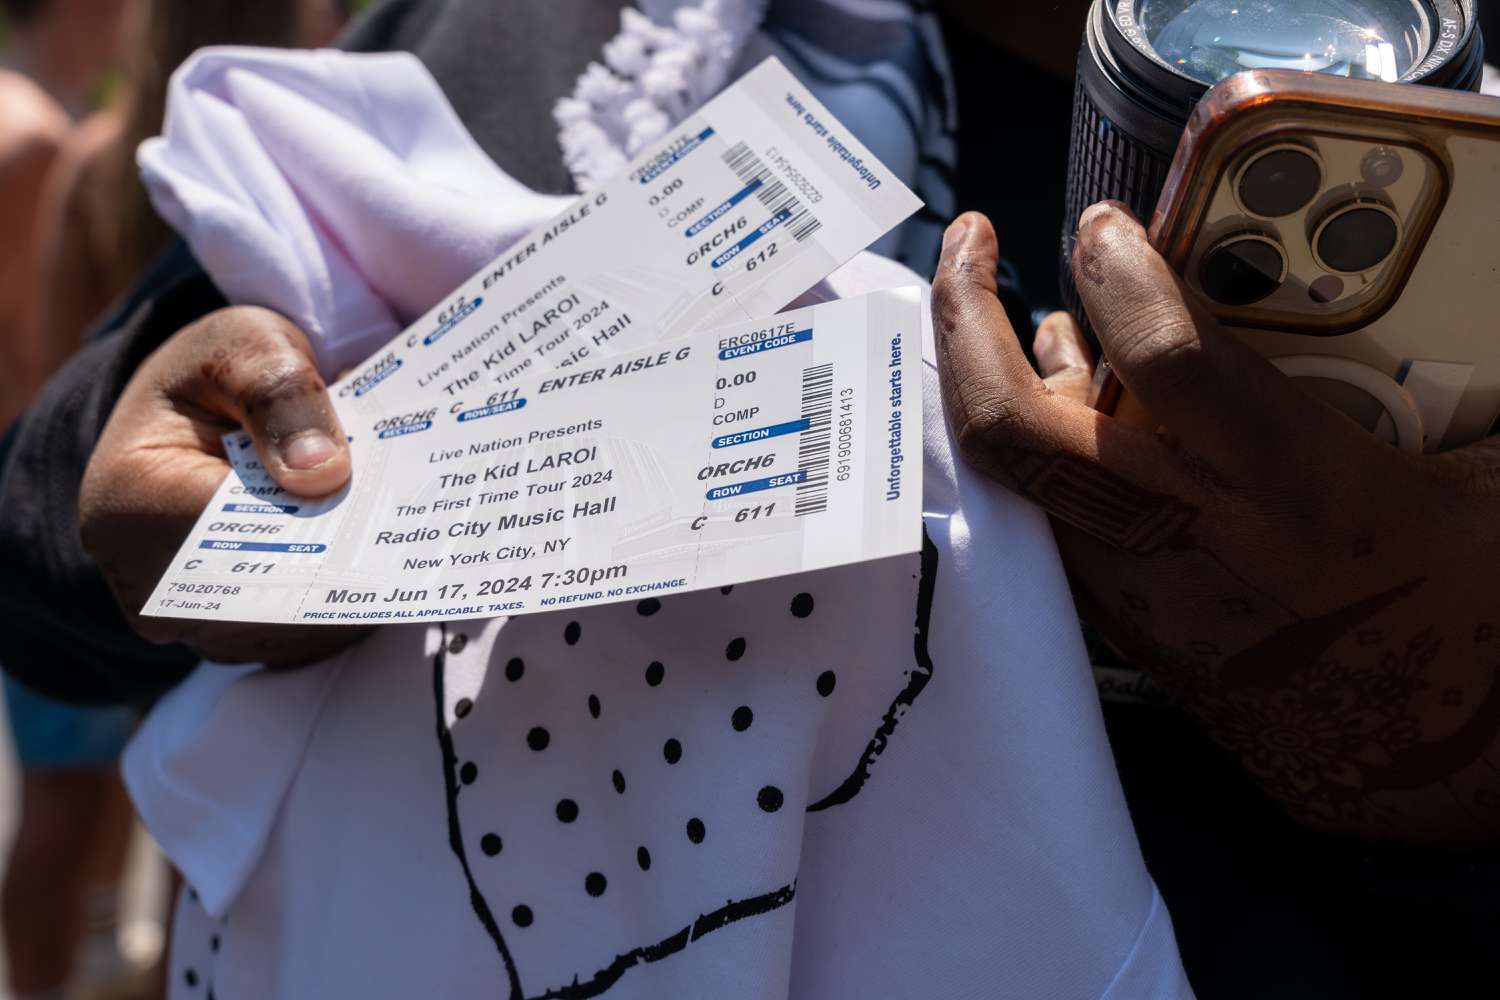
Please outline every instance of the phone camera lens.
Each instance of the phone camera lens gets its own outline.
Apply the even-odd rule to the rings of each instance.
[[[1317,160],[1307,152],[1289,147],[1281,147],[1265,152],[1249,163],[1241,173],[1238,186],[1239,198],[1246,210],[1258,216],[1272,218],[1289,215],[1305,207],[1317,194],[1321,187],[1322,172]]]
[[[1282,285],[1287,269],[1285,255],[1279,246],[1269,238],[1255,234],[1240,234],[1222,241],[1205,255],[1200,268],[1200,284],[1204,292],[1217,302],[1231,306],[1245,306],[1264,299]]]
[[[1405,170],[1401,156],[1397,151],[1386,148],[1376,148],[1367,153],[1361,163],[1361,174],[1366,183],[1379,188],[1385,188],[1399,180]]]
[[[1395,247],[1399,236],[1399,228],[1393,214],[1383,206],[1357,202],[1334,211],[1319,226],[1314,238],[1314,248],[1320,262],[1330,270],[1347,274],[1365,272],[1377,266],[1388,257]]]

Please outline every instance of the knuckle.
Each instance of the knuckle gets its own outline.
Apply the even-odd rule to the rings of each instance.
[[[305,359],[283,355],[268,358],[253,374],[245,391],[247,405],[259,405],[321,393],[325,388],[322,379]]]
[[[1190,377],[1201,352],[1196,327],[1180,305],[1168,299],[1153,299],[1142,302],[1124,301],[1114,308],[1100,325],[1100,332],[1117,366],[1138,371],[1149,370],[1153,379],[1159,378],[1170,381]]]
[[[1018,391],[1005,380],[991,375],[969,377],[953,386],[953,397],[956,401],[952,423],[955,441],[961,453],[971,461],[985,458],[995,447],[1002,447],[1025,436],[1034,422],[1031,393]]]

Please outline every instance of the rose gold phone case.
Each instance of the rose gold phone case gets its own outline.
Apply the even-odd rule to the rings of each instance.
[[[1500,412],[1500,99],[1420,86],[1359,81],[1302,72],[1269,70],[1240,73],[1220,83],[1199,103],[1187,126],[1150,226],[1151,242],[1190,286],[1201,292],[1198,264],[1231,231],[1247,231],[1283,243],[1288,279],[1273,296],[1249,306],[1226,306],[1204,299],[1225,327],[1319,396],[1409,450],[1436,451],[1488,435]],[[1289,145],[1311,154],[1322,169],[1322,188],[1306,210],[1277,220],[1253,215],[1240,199],[1236,182],[1250,161],[1275,145]],[[1339,272],[1331,285],[1328,266],[1314,250],[1320,225],[1354,202],[1369,202],[1398,221],[1398,246],[1380,266],[1364,273]],[[1394,183],[1372,184],[1358,155],[1378,148],[1403,164]],[[1102,379],[1098,406],[1127,418],[1140,407]]]

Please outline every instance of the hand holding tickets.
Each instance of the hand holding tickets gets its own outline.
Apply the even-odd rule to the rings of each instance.
[[[275,484],[254,456],[249,435],[230,436],[236,465],[145,608],[147,614],[246,621],[343,624],[525,613],[717,586],[916,551],[920,545],[920,293],[913,287],[829,303],[690,337],[600,363],[519,381],[497,402],[452,414],[435,409],[381,416],[363,425],[346,416],[356,472],[350,488],[327,500],[302,503]]]
[[[774,60],[769,60],[695,114],[624,174],[515,245],[328,391],[349,440],[355,475],[342,493],[314,502],[292,495],[267,473],[250,434],[228,434],[224,442],[233,468],[143,608],[143,616],[265,623],[354,624],[515,614],[722,585],[914,551],[920,545],[920,398],[920,303],[916,289],[899,290],[765,318],[902,220],[920,203]]]

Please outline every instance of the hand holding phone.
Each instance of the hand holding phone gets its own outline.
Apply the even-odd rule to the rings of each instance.
[[[1472,94],[1287,71],[1256,71],[1236,75],[1214,87],[1198,106],[1181,141],[1151,225],[1151,242],[1220,324],[1308,391],[1388,442],[1410,452],[1443,450],[1487,436],[1500,412],[1500,101]],[[1099,386],[1099,407],[1127,419],[1149,420],[1108,374]]]
[[[1157,418],[1147,429],[1089,407],[1074,389],[1083,336],[1067,322],[1047,324],[1051,337],[1071,336],[1068,349],[1038,344],[1041,375],[1033,370],[995,294],[996,236],[984,217],[967,213],[950,229],[932,291],[944,409],[965,460],[1047,511],[1081,614],[1133,662],[1150,671],[1293,817],[1323,829],[1426,843],[1494,845],[1500,793],[1500,700],[1494,654],[1500,639],[1500,595],[1488,584],[1500,545],[1500,436],[1431,455],[1393,449],[1309,394],[1207,314],[1123,206],[1105,204],[1084,213],[1072,270],[1095,332],[1142,408]]]

